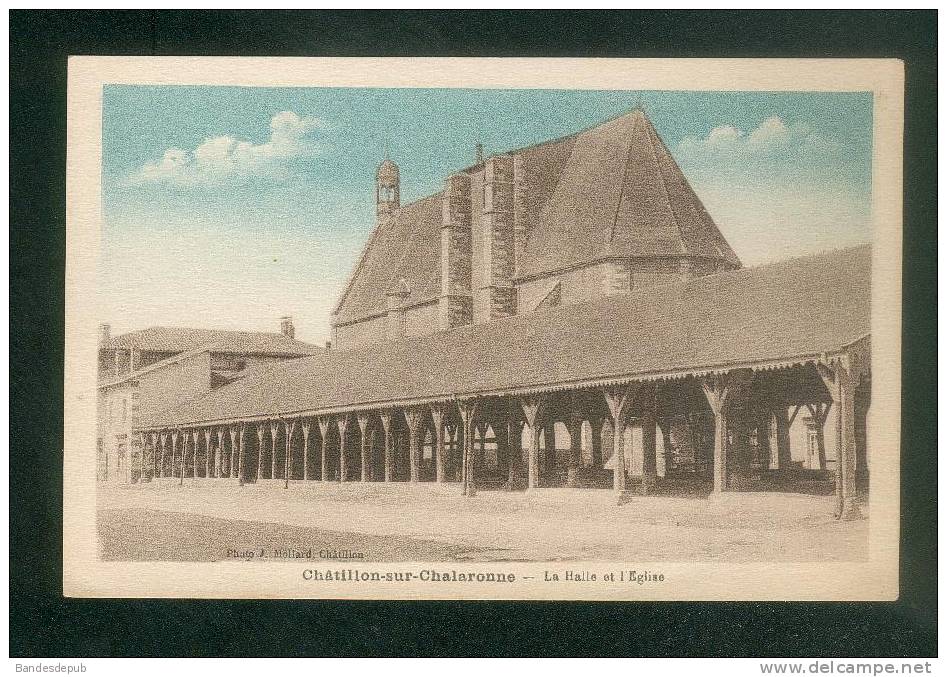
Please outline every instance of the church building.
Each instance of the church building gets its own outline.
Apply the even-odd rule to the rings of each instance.
[[[643,111],[637,110],[570,136],[489,157],[446,178],[443,191],[401,207],[399,167],[387,157],[377,170],[377,224],[333,313],[333,345],[344,349],[382,340],[429,334],[463,325],[483,323],[552,306],[571,304],[741,267],[740,261],[719,231]]]

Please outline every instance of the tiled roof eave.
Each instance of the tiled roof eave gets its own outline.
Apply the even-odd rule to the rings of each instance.
[[[384,317],[387,315],[387,310],[385,311],[364,314],[353,318],[348,318],[333,321],[332,326],[337,327],[344,327],[363,322]],[[431,296],[410,303],[403,306],[401,310],[409,310],[432,304],[438,302],[440,296]]]
[[[567,381],[520,386],[433,394],[429,396],[422,397],[353,403],[332,407],[274,412],[218,419],[164,424],[139,427],[138,432],[153,432],[179,427],[202,427],[256,422],[287,418],[303,418],[431,404],[441,402],[477,398],[519,396],[619,385],[635,382],[675,381],[725,373],[736,370],[749,369],[755,372],[772,371],[810,364],[826,363],[845,355],[849,347],[869,337],[865,334],[834,350],[813,352],[795,356],[743,362],[734,362],[694,367],[648,372],[597,376]]]
[[[683,253],[670,253],[666,254],[628,255],[611,254],[595,256],[581,262],[571,264],[567,266],[553,268],[536,272],[520,273],[514,276],[514,282],[526,282],[554,275],[558,275],[601,263],[612,261],[627,261],[631,260],[646,261],[677,261],[684,259],[699,261],[706,261],[726,264],[729,268],[740,267],[720,256],[712,256]]]

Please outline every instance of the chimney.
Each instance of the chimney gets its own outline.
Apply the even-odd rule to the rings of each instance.
[[[103,323],[98,325],[98,341],[100,345],[107,343],[110,339],[110,325],[106,323]]]
[[[475,149],[475,164],[479,165],[484,163],[483,147],[482,143],[477,143]]]
[[[295,333],[294,328],[293,320],[291,316],[285,316],[280,318],[280,333],[284,336],[290,338],[294,338]]]

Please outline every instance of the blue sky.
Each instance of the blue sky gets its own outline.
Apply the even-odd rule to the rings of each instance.
[[[100,315],[117,333],[156,324],[275,330],[280,315],[293,314],[300,338],[320,343],[329,336],[329,313],[374,223],[374,171],[386,148],[401,168],[403,204],[438,190],[447,174],[472,162],[478,140],[490,154],[573,133],[641,104],[726,237],[747,266],[870,240],[871,93],[650,92],[535,90],[258,88],[153,86],[106,86],[103,111],[103,239],[100,266]]]

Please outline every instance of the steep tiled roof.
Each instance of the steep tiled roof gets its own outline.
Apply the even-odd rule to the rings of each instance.
[[[114,336],[99,347],[104,350],[129,349],[163,352],[184,352],[211,345],[220,352],[266,355],[314,355],[323,352],[323,348],[290,338],[278,333],[215,330],[158,326]]]
[[[375,229],[364,251],[350,282],[339,303],[335,322],[342,323],[386,312],[386,293],[399,284],[402,277],[410,293],[405,302],[409,304],[436,298],[440,290],[440,262],[441,194],[439,193],[405,206],[393,214],[390,219]]]
[[[870,247],[864,246],[816,256],[696,278],[689,282],[647,289],[586,303],[559,307],[437,334],[281,363],[141,423],[145,428],[269,415],[311,412],[469,394],[518,391],[623,378],[685,373],[731,366],[814,357],[839,350],[869,334]]]
[[[677,257],[688,255],[721,260],[738,267],[740,262],[721,234],[643,112],[634,111],[577,135],[573,140],[570,154],[553,191],[537,215],[530,215],[530,228],[520,274],[527,277],[612,256],[633,257]],[[532,160],[527,152],[527,167]]]
[[[522,156],[525,175],[527,242],[516,272],[521,279],[613,257],[705,257],[739,268],[740,262],[699,200],[644,112],[637,110],[567,137],[511,151]],[[408,303],[430,300],[439,295],[440,259],[441,194],[437,194],[403,207],[375,229],[337,307],[336,324],[349,322],[385,312],[385,293],[391,284],[404,276],[412,293]],[[484,171],[481,164],[462,170],[472,175]],[[481,217],[475,208],[472,215],[475,229]]]

